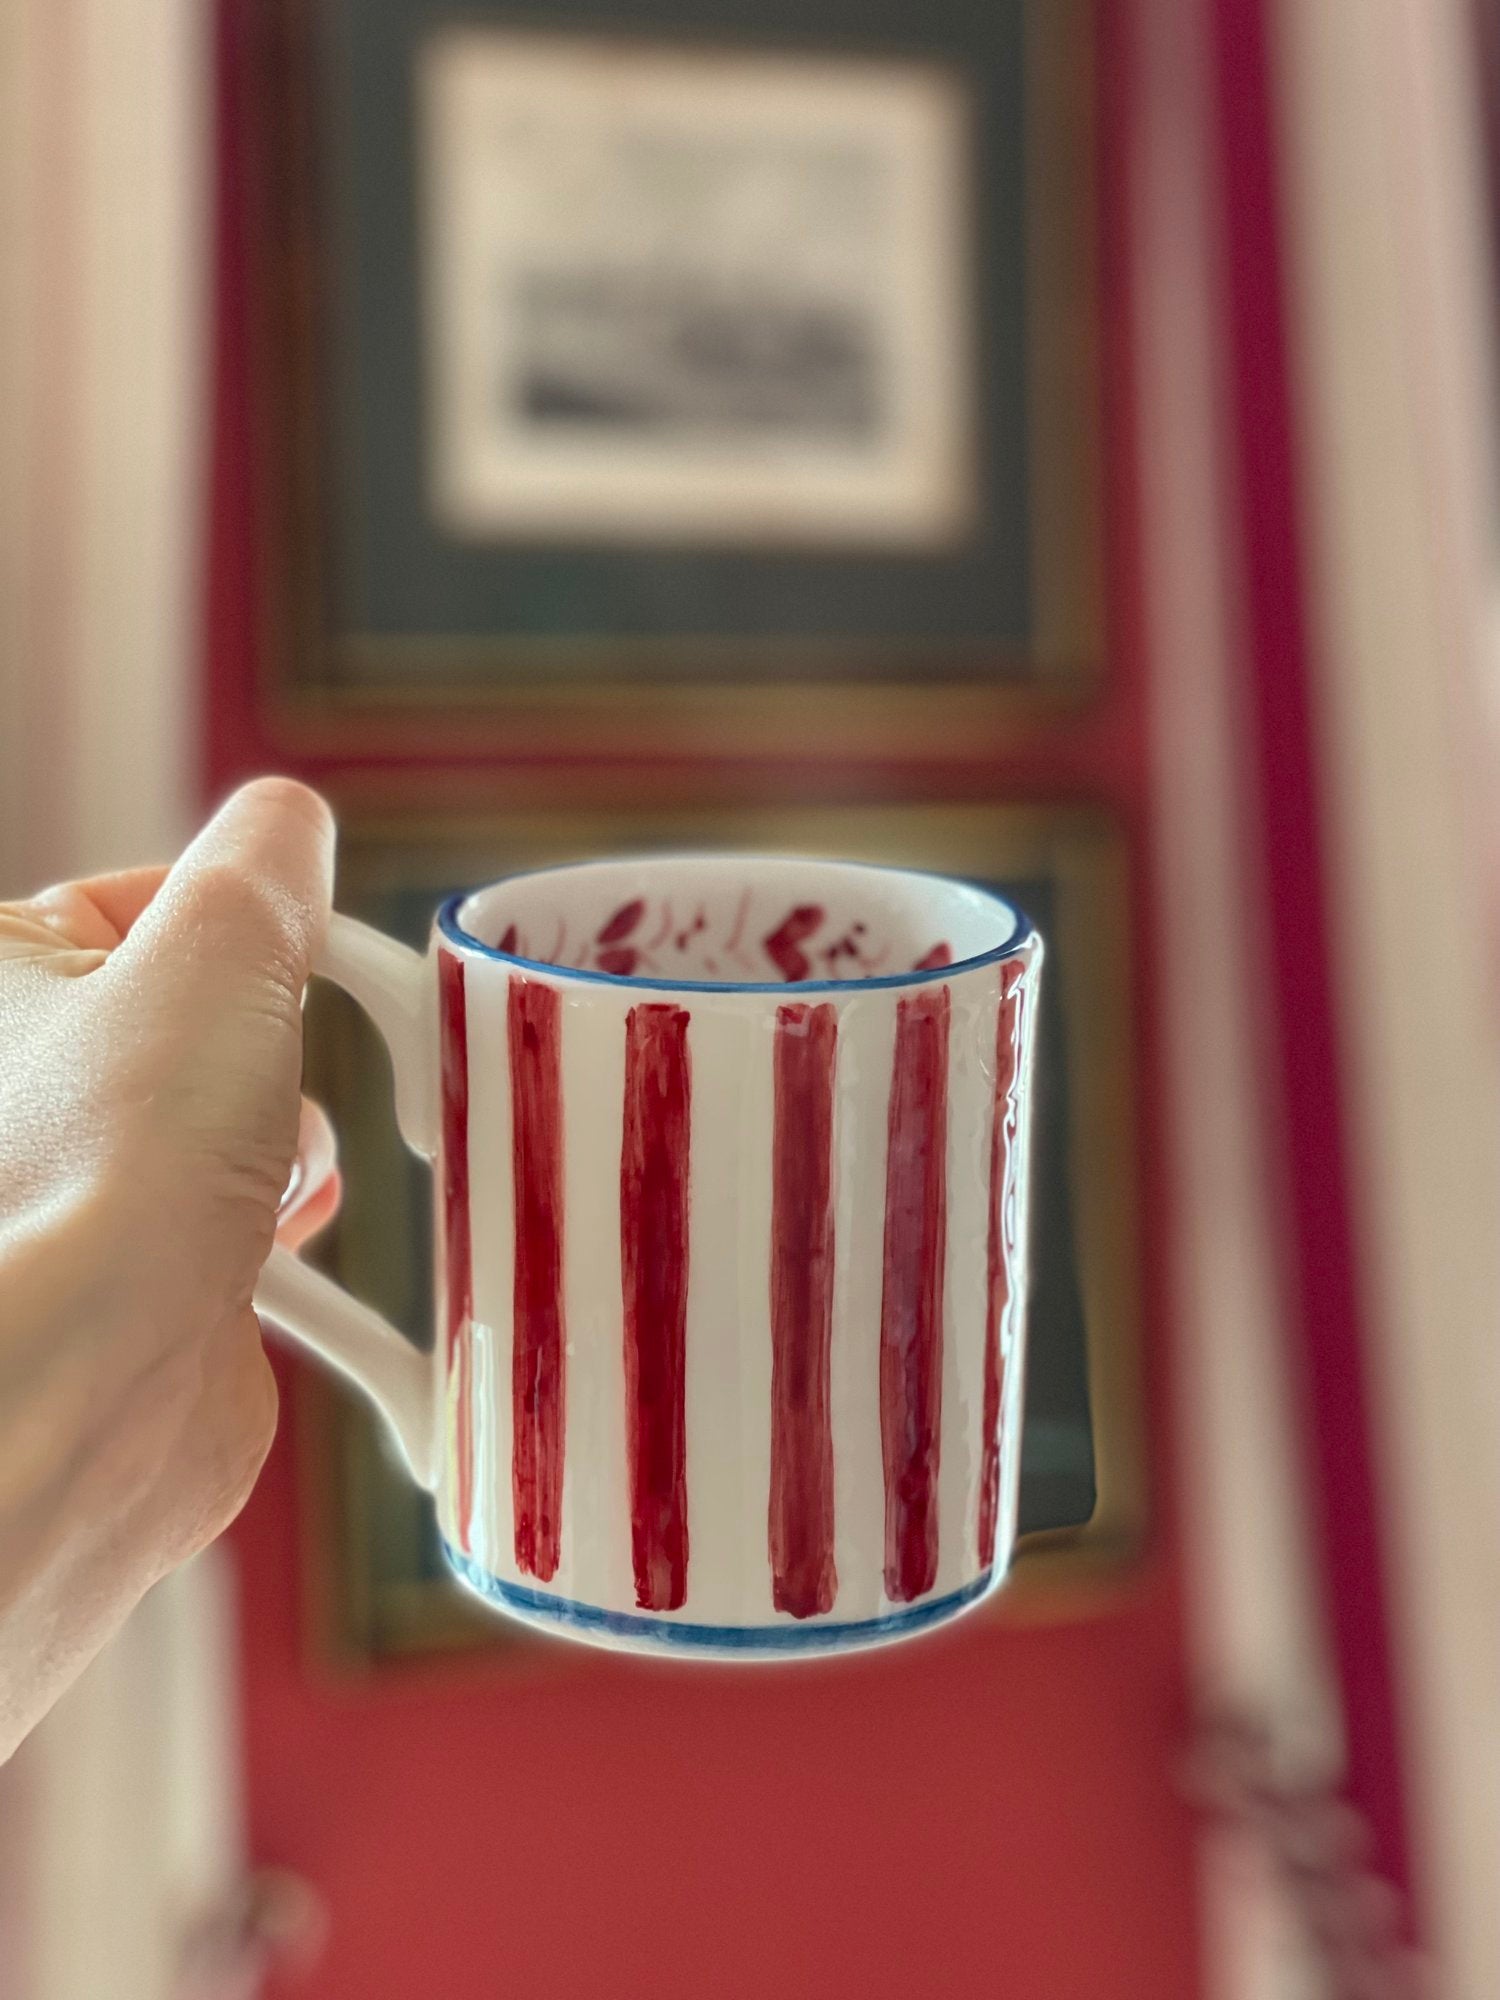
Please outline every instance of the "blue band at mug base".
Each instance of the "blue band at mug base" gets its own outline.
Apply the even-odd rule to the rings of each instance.
[[[527,1621],[554,1626],[579,1638],[642,1644],[667,1652],[736,1654],[746,1656],[797,1656],[860,1648],[902,1638],[953,1616],[981,1598],[998,1579],[993,1569],[957,1590],[886,1614],[861,1620],[741,1626],[709,1625],[604,1609],[500,1579],[444,1539],[444,1556],[457,1577],[493,1606]]]

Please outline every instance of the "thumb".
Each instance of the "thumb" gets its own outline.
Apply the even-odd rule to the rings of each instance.
[[[165,1142],[174,1186],[190,1185],[206,1172],[201,1191],[211,1195],[216,1184],[251,1194],[251,1209],[268,1232],[290,1169],[298,1124],[303,990],[328,921],[334,840],[330,810],[316,794],[287,779],[260,779],[235,794],[192,842],[96,978],[105,980],[122,1097],[149,1106],[152,1125]]]
[[[329,808],[316,793],[291,779],[257,779],[234,794],[188,846],[112,958],[112,967],[126,980],[144,979],[156,990],[181,991],[183,984],[205,980],[220,992],[242,980],[271,982],[283,995],[299,999],[329,920],[335,830]]]

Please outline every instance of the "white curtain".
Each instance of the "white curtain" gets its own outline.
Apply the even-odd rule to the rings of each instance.
[[[1178,1443],[1189,1606],[1192,1685],[1203,1714],[1249,1717],[1272,1735],[1281,1779],[1321,1785],[1338,1773],[1340,1730],[1315,1571],[1294,1393],[1287,1374],[1276,1217],[1271,1208],[1253,1018],[1256,880],[1246,845],[1244,734],[1237,711],[1236,553],[1226,510],[1230,413],[1223,394],[1223,217],[1216,200],[1213,83],[1204,9],[1169,0],[1138,0],[1131,209],[1143,566],[1147,585],[1155,828],[1172,1158]],[[1229,1815],[1205,1823],[1199,1862],[1208,2000],[1326,2000],[1335,1991],[1276,1858],[1252,1824]]]
[[[1439,1958],[1439,1990],[1453,2000],[1488,2000],[1500,1985],[1500,1434],[1500,698],[1492,631],[1500,564],[1492,358],[1500,317],[1485,200],[1474,11],[1467,0],[1361,0],[1356,26],[1349,9],[1279,0],[1277,54],[1308,520],[1341,1011],[1383,1489],[1416,1857]]]
[[[190,821],[200,594],[209,205],[211,196],[210,11],[197,0],[10,0],[0,10],[0,893],[11,894],[66,875],[171,855]],[[229,1565],[217,1550],[161,1587],[0,1777],[0,1988],[9,2000],[172,2000],[183,1929],[239,1877],[240,1863]]]
[[[10,0],[0,11],[0,576],[0,875],[9,886],[169,853],[185,829],[198,627],[208,223],[211,188],[208,9],[195,0]]]
[[[1274,102],[1324,826],[1372,1401],[1419,1898],[1443,2000],[1491,2000],[1500,1980],[1500,1330],[1500,671],[1492,638],[1500,572],[1491,356],[1500,319],[1483,207],[1477,67],[1468,0],[1272,0]],[[1233,688],[1236,556],[1222,529],[1225,241],[1215,239],[1212,88],[1194,28],[1203,10],[1139,0],[1135,253],[1138,370],[1169,1061],[1177,1150],[1180,1421],[1193,1654],[1202,1693],[1267,1721],[1296,1780],[1338,1773],[1339,1723],[1314,1575],[1294,1397],[1284,1366],[1274,1215],[1268,1213],[1246,1002],[1260,938],[1250,928]],[[1205,1841],[1205,1914],[1213,2000],[1281,2000],[1336,1990],[1266,1849],[1227,1830]]]

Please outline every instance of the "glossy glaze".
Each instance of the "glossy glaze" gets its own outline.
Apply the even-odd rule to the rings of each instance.
[[[441,1347],[453,1411],[452,1503],[455,1535],[465,1548],[473,1509],[474,1415],[472,1393],[472,1204],[469,1165],[469,1106],[466,965],[462,957],[446,953],[438,958],[440,1037],[441,1163],[439,1206],[442,1222],[440,1282],[444,1336]]]
[[[939,1550],[938,1482],[942,1437],[942,1372],[947,1241],[947,1155],[950,989],[944,984],[898,999],[888,1119],[880,1348],[880,1394],[885,1493],[885,1589],[893,1603],[913,1602],[934,1588]]]
[[[556,988],[532,979],[514,978],[509,982],[507,1030],[512,1107],[512,1166],[515,1247],[511,1376],[512,1414],[511,1476],[515,1558],[519,1569],[541,1581],[551,1581],[558,1565],[563,1494],[566,1411],[566,1321],[563,1281],[563,1220],[562,1179],[564,1127],[561,1081],[561,996]]]
[[[605,868],[555,872],[488,891],[435,938],[442,1032],[442,1203],[439,1522],[463,1581],[508,1612],[600,1644],[766,1657],[887,1641],[957,1613],[1005,1571],[1013,1528],[1024,1288],[1024,1165],[1028,1058],[1041,945],[989,898],[933,879],[808,864],[805,893],[752,873],[797,865],[663,860],[616,885]],[[586,966],[546,966],[522,954],[539,927],[548,942],[586,936]],[[709,961],[747,959],[754,981],[713,984]],[[857,954],[910,968],[850,978]],[[680,983],[655,976],[668,953],[684,968]]]
[[[834,1541],[834,1457],[829,1388],[834,1276],[834,1118],[838,1012],[827,1003],[779,1006],[775,1017],[773,1199],[771,1246],[772,1423],[768,1542],[774,1608],[800,1618],[831,1611],[837,1587]]]
[[[632,1006],[626,1020],[625,1086],[619,1200],[629,1504],[635,1603],[644,1610],[679,1610],[687,1595],[688,1515],[686,1456],[687,1307],[691,1186],[691,1065],[688,1010],[661,1003]]]
[[[1020,1351],[1020,1317],[1023,1307],[1023,1067],[1027,1026],[1024,1010],[1034,1004],[1034,982],[1028,987],[1021,962],[1012,962],[1001,969],[1001,998],[997,1024],[995,1104],[991,1153],[983,1417],[983,1449],[979,1525],[979,1561],[987,1567],[994,1559],[1000,1498],[1002,1413],[1007,1374],[1014,1374],[1018,1399],[1022,1357]],[[1012,1439],[1012,1459],[1018,1456]]]

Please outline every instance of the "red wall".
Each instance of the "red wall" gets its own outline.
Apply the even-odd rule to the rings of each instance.
[[[1008,2000],[1167,2000],[1196,1993],[1189,1833],[1171,1788],[1180,1727],[1178,1651],[1169,1580],[1161,1574],[1128,1609],[1081,1624],[1018,1632],[971,1620],[948,1635],[843,1663],[740,1669],[620,1661],[553,1644],[528,1649],[524,1665],[445,1667],[363,1688],[312,1682],[298,1647],[293,1453],[284,1434],[239,1536],[243,1582],[251,1829],[256,1860],[292,1866],[318,1886],[334,1916],[326,1962],[307,1986],[273,1988],[333,2000],[491,2000],[501,1994],[707,2000],[1003,1995]]]
[[[1137,834],[1137,895],[1146,914],[1138,973],[1141,1204],[1154,1232],[1145,1247],[1153,1517],[1151,1550],[1109,1604],[1078,1620],[1019,1627],[982,1612],[943,1636],[851,1661],[745,1670],[632,1663],[558,1646],[530,1648],[522,1663],[450,1663],[358,1682],[319,1679],[298,1632],[300,1548],[293,1470],[297,1367],[279,1362],[290,1418],[235,1539],[241,1571],[249,1819],[255,1860],[295,1868],[326,1898],[333,1923],[324,1962],[296,1991],[319,2000],[492,2000],[497,1994],[649,1996],[649,2000],[1005,1994],[1007,2000],[1181,2000],[1199,1994],[1191,1824],[1174,1787],[1186,1720],[1166,1379],[1163,1249],[1167,1210],[1159,1163],[1141,692],[1122,221],[1130,81],[1112,6],[1103,46],[1111,674],[1109,693],[1088,715],[982,772],[880,773],[885,786],[1097,799],[1113,805]],[[257,768],[295,768],[338,791],[354,761],[290,756],[266,729],[255,705],[254,527],[247,448],[254,420],[247,363],[237,22],[253,0],[224,0],[217,397],[205,773],[211,793]]]

